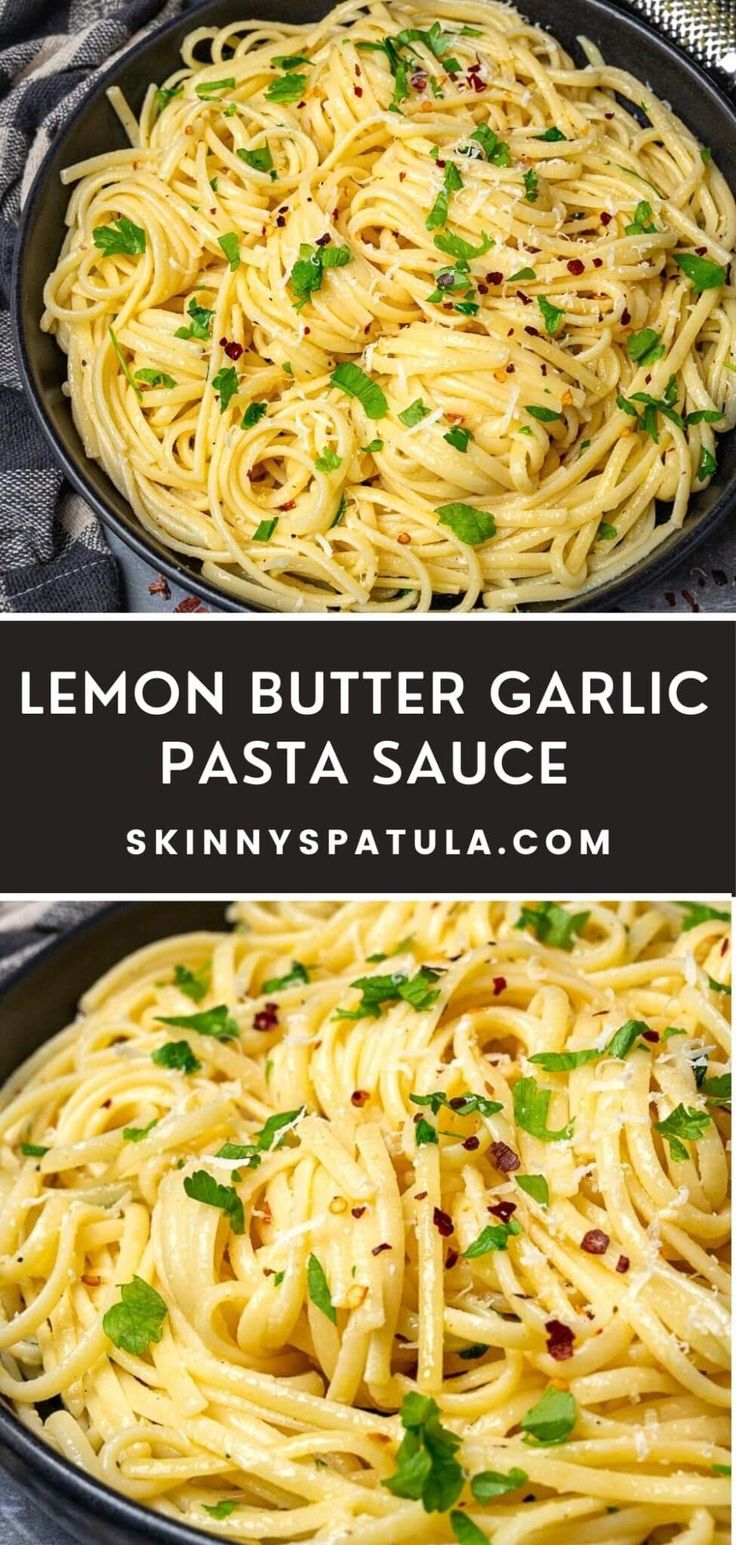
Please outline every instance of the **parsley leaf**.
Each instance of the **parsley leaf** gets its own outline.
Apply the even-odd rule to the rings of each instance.
[[[316,469],[325,473],[329,473],[339,468],[342,463],[342,457],[338,456],[331,448],[326,446],[315,460],[315,465]]]
[[[555,335],[560,328],[564,315],[564,310],[553,305],[546,297],[539,295],[536,299],[545,323],[546,332],[551,335]]]
[[[226,1005],[222,1004],[206,1011],[186,1016],[157,1016],[157,1022],[177,1027],[193,1030],[202,1035],[214,1037],[222,1041],[238,1039],[239,1031],[236,1021],[232,1018]]]
[[[240,1504],[238,1501],[230,1499],[223,1499],[212,1505],[202,1503],[203,1508],[213,1519],[220,1520],[227,1518]]]
[[[480,243],[476,248],[471,243],[456,235],[449,233],[442,233],[434,237],[434,245],[441,251],[447,254],[466,261],[482,257],[495,244],[494,239],[483,232]]]
[[[549,1190],[547,1180],[541,1175],[521,1175],[516,1174],[515,1179],[520,1188],[541,1206],[547,1207],[549,1203]]]
[[[607,1057],[618,1059],[624,1059],[637,1040],[648,1031],[649,1027],[644,1021],[628,1020],[615,1033],[602,1054]]]
[[[277,1150],[282,1147],[290,1130],[295,1127],[305,1113],[305,1107],[301,1105],[298,1109],[274,1114],[269,1117],[260,1132],[255,1134],[257,1146],[260,1151]]]
[[[359,366],[352,362],[345,362],[338,365],[330,377],[331,383],[349,396],[357,398],[361,403],[368,418],[375,420],[384,416],[388,411],[388,403],[382,390]]]
[[[537,141],[548,142],[557,142],[566,141],[567,137],[555,126],[548,128],[544,133],[533,136]]]
[[[234,1233],[242,1236],[245,1230],[244,1211],[242,1202],[234,1188],[222,1185],[218,1182],[205,1170],[197,1170],[190,1176],[184,1178],[184,1189],[187,1196],[202,1203],[222,1210],[227,1218]]]
[[[430,231],[446,224],[448,216],[450,194],[463,188],[463,181],[460,171],[454,162],[447,161],[444,172],[443,187],[437,196],[430,212],[425,221],[426,226]]]
[[[121,1286],[121,1301],[110,1308],[102,1318],[103,1331],[116,1346],[134,1356],[142,1356],[151,1344],[159,1342],[162,1338],[164,1321],[167,1314],[167,1306],[160,1294],[135,1274],[131,1282]]]
[[[571,1137],[575,1125],[572,1121],[562,1128],[554,1131],[547,1128],[546,1121],[552,1091],[540,1089],[534,1078],[526,1077],[517,1081],[512,1092],[515,1119],[518,1126],[541,1141],[550,1142],[566,1140]]]
[[[21,1154],[26,1157],[40,1158],[50,1151],[49,1146],[38,1145],[26,1142],[21,1142],[19,1146]]]
[[[239,380],[235,366],[221,368],[211,382],[214,391],[220,394],[219,408],[221,414],[225,412],[233,398],[239,390]]]
[[[530,168],[524,172],[523,177],[525,192],[525,198],[526,202],[535,203],[538,197],[538,177],[536,172]]]
[[[708,289],[720,287],[726,283],[726,268],[695,253],[678,253],[673,254],[675,262],[690,281],[697,294]]]
[[[485,159],[494,165],[504,167],[510,165],[510,148],[508,143],[499,139],[498,135],[487,126],[482,124],[477,127],[470,136],[470,140],[478,144]]]
[[[544,1052],[533,1055],[528,1060],[533,1064],[541,1066],[547,1072],[559,1072],[571,1070],[590,1062],[598,1060],[600,1053],[596,1048],[558,1053],[550,1052]]]
[[[717,981],[712,977],[708,975],[708,983],[710,990],[720,994],[731,994],[731,986]]]
[[[525,1435],[524,1442],[533,1442],[541,1446],[552,1446],[565,1442],[573,1429],[577,1419],[577,1409],[574,1397],[567,1391],[562,1391],[550,1386],[537,1404],[526,1412],[520,1424]]]
[[[146,232],[126,217],[118,217],[112,226],[101,226],[93,229],[94,245],[108,256],[121,255],[140,255],[146,251]]]
[[[272,56],[271,62],[274,66],[287,71],[302,65],[310,65],[312,62],[308,55],[298,54],[288,55]]]
[[[250,168],[264,173],[273,171],[273,156],[267,141],[264,146],[252,150],[241,148],[237,150],[237,156]]]
[[[249,1168],[257,1168],[261,1162],[261,1157],[256,1146],[251,1144],[243,1145],[228,1141],[216,1153],[216,1157],[240,1162]]]
[[[603,541],[610,541],[615,539],[618,535],[616,527],[602,520],[598,526],[596,533],[596,540]]]
[[[421,1501],[426,1512],[447,1511],[459,1497],[464,1483],[464,1473],[454,1456],[462,1440],[440,1424],[438,1404],[430,1397],[413,1392],[403,1398],[400,1414],[405,1436],[397,1452],[395,1474],[381,1483],[396,1496]]]
[[[475,437],[469,429],[461,427],[457,425],[453,425],[449,431],[443,435],[443,439],[454,448],[463,453],[467,453],[468,442]]]
[[[302,97],[309,78],[301,74],[288,73],[270,82],[265,92],[266,98],[270,101],[280,103],[289,103],[299,101]]]
[[[206,100],[228,89],[234,89],[236,85],[236,81],[234,77],[230,77],[224,79],[204,82],[197,85],[195,89],[197,94],[202,100]]]
[[[384,443],[380,438],[375,438],[365,446],[361,448],[365,453],[369,453],[373,454],[379,452],[383,449]]]
[[[419,423],[430,411],[423,402],[420,397],[398,414],[399,421],[407,427],[412,427]]]
[[[456,1352],[456,1355],[463,1360],[474,1360],[484,1355],[489,1349],[488,1344],[478,1343],[472,1343]]]
[[[191,1074],[199,1070],[202,1064],[194,1055],[187,1041],[171,1042],[170,1040],[151,1054],[152,1061],[158,1066],[179,1070],[187,1074]]]
[[[179,990],[195,1002],[200,1002],[209,989],[210,969],[208,965],[204,965],[195,972],[180,964],[174,966],[174,981]]]
[[[269,519],[265,519],[260,521],[253,534],[252,540],[256,542],[263,543],[270,541],[278,525],[279,517],[276,516]]]
[[[218,238],[218,242],[228,262],[231,271],[236,271],[241,264],[239,239],[236,233],[228,233]]]
[[[655,233],[658,229],[652,222],[653,211],[650,203],[646,200],[642,200],[637,204],[632,222],[625,226],[625,234],[630,235]]]
[[[302,243],[299,249],[299,258],[292,269],[289,282],[298,299],[295,305],[295,310],[301,310],[309,298],[311,294],[321,289],[325,269],[345,266],[353,259],[348,246],[336,247],[332,246],[320,247]]]
[[[140,381],[152,388],[159,387],[163,387],[167,389],[172,389],[176,387],[177,383],[175,379],[165,372],[153,369],[143,368],[135,372],[135,380]]]
[[[189,326],[179,328],[174,335],[178,338],[208,341],[211,337],[215,312],[199,305],[196,300],[192,298],[187,309],[190,320]]]
[[[715,475],[717,468],[717,462],[715,457],[706,447],[702,447],[697,473],[698,480],[702,481]]]
[[[173,87],[160,87],[156,89],[154,97],[154,104],[159,115],[172,100],[183,92],[183,83],[180,83]]]
[[[509,1238],[522,1232],[521,1224],[515,1219],[511,1218],[508,1223],[490,1224],[485,1226],[478,1237],[462,1253],[465,1259],[474,1259],[492,1252],[507,1250]]]
[[[710,1123],[711,1119],[707,1113],[686,1107],[681,1103],[664,1120],[654,1123],[654,1129],[664,1137],[669,1146],[671,1157],[675,1162],[685,1162],[689,1156],[684,1140],[694,1142],[702,1136],[705,1129]]]
[[[525,267],[511,275],[508,282],[512,283],[523,280],[536,279],[536,273],[534,269],[530,267]]]
[[[143,1140],[157,1124],[158,1118],[154,1118],[147,1126],[143,1127],[130,1126],[123,1129],[123,1140],[137,1143]]]
[[[251,402],[246,409],[243,417],[241,427],[246,430],[254,427],[267,412],[268,402]]]
[[[527,405],[525,411],[531,416],[541,422],[549,422],[561,420],[563,416],[562,412],[550,409],[544,406],[536,405]]]
[[[660,335],[654,330],[649,327],[629,335],[626,345],[628,357],[632,360],[644,366],[648,366],[654,363],[665,354],[665,347],[660,342]]]
[[[489,1536],[477,1526],[471,1517],[458,1510],[452,1510],[449,1515],[450,1524],[456,1539],[460,1545],[489,1545]]]
[[[415,1128],[415,1141],[417,1147],[429,1144],[433,1144],[437,1145],[439,1141],[438,1135],[436,1130],[426,1118],[422,1117],[417,1122]]]
[[[522,906],[520,917],[514,927],[521,930],[531,928],[539,941],[548,945],[570,951],[573,945],[574,935],[579,934],[585,926],[590,915],[589,911],[571,914],[551,901],[539,902],[536,907]]]
[[[283,976],[271,978],[264,982],[261,987],[261,994],[265,995],[283,990],[298,983],[309,984],[309,968],[305,967],[301,962],[294,960],[290,971]]]
[[[731,1085],[732,1081],[730,1073],[716,1075],[704,1078],[701,1087],[709,1102],[727,1109],[731,1109]]]
[[[461,502],[452,502],[437,508],[435,512],[439,518],[439,524],[448,526],[461,541],[469,545],[479,545],[495,535],[496,529],[494,516],[489,512],[483,511]]]
[[[421,967],[411,980],[402,973],[396,973],[360,978],[351,983],[352,987],[360,990],[362,995],[360,1004],[354,1010],[338,1010],[334,1017],[338,1019],[360,1019],[366,1017],[379,1017],[384,1004],[401,1000],[408,1001],[417,1012],[430,1008],[439,996],[439,989],[434,989],[432,984],[439,979],[440,974],[427,967]]]
[[[451,1099],[442,1091],[434,1091],[424,1095],[409,1094],[411,1102],[421,1107],[429,1107],[435,1117],[443,1107],[457,1115],[464,1116],[477,1113],[488,1118],[503,1109],[502,1103],[481,1095],[469,1092]]]
[[[687,931],[704,922],[714,920],[730,922],[730,916],[727,911],[719,910],[697,902],[679,901],[675,904],[682,908],[685,914],[682,923],[682,932]]]
[[[310,1299],[326,1316],[333,1324],[337,1324],[337,1313],[332,1301],[330,1291],[322,1265],[314,1254],[310,1254],[307,1265],[307,1279],[308,1295]]]
[[[481,1472],[471,1478],[470,1485],[474,1497],[480,1504],[485,1504],[506,1493],[517,1489],[526,1483],[528,1479],[527,1473],[520,1469],[514,1467],[506,1474],[489,1470]]]

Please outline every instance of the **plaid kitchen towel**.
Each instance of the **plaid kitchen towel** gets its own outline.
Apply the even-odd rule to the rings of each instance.
[[[0,407],[3,429],[0,445],[0,611],[55,611],[106,612],[121,609],[116,566],[97,520],[81,498],[71,492],[23,400],[11,343],[8,297],[13,245],[22,199],[48,145],[96,75],[132,40],[185,8],[189,0],[0,0]],[[623,0],[673,38],[728,86],[736,80],[736,0]],[[248,0],[243,0],[243,15],[248,15]]]
[[[88,919],[101,909],[103,904],[99,902],[71,901],[26,901],[0,903],[0,984],[43,946],[51,942],[62,933]]]

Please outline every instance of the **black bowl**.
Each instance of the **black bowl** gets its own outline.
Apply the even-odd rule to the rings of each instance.
[[[181,41],[195,25],[222,25],[245,17],[292,22],[296,19],[293,0],[205,0],[122,56],[101,78],[54,141],[34,181],[24,211],[16,248],[12,296],[14,337],[23,381],[34,412],[69,480],[97,513],[125,542],[178,583],[219,608],[230,611],[253,610],[202,578],[198,561],[174,554],[143,528],[127,502],[98,464],[87,459],[74,424],[70,404],[62,392],[67,362],[53,337],[40,331],[45,281],[63,242],[69,190],[60,183],[60,170],[106,148],[122,148],[127,142],[119,120],[104,94],[110,85],[120,86],[135,112],[140,109],[149,81],[162,81],[178,66]],[[671,106],[713,154],[736,194],[733,148],[736,138],[736,111],[710,77],[644,20],[604,0],[519,0],[519,7],[529,19],[551,31],[579,63],[586,62],[576,39],[582,34],[596,43],[609,63],[632,71]],[[642,584],[654,584],[712,533],[736,504],[736,431],[722,440],[718,472],[706,490],[693,497],[685,530],[670,535],[654,553],[639,560],[623,577],[613,578],[586,595],[547,607],[535,602],[530,611],[600,609],[622,604]],[[330,0],[299,0],[298,19],[305,22],[320,19],[330,7]]]
[[[79,999],[98,977],[132,951],[176,933],[200,930],[223,930],[226,926],[226,906],[222,902],[114,903],[41,951],[9,979],[0,992],[0,1084],[4,1085],[22,1061],[75,1018]],[[31,1495],[40,1507],[84,1545],[152,1545],[203,1545],[207,1533],[180,1525],[98,1483],[30,1432],[0,1397],[0,1462]]]

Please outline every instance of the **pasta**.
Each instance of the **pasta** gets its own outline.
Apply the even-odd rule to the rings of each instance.
[[[68,356],[68,392],[87,455],[99,459],[148,532],[172,549],[201,561],[204,578],[245,603],[275,610],[426,611],[431,606],[498,611],[567,601],[628,570],[685,522],[691,493],[705,488],[716,470],[716,435],[736,421],[736,294],[728,276],[736,242],[736,205],[721,170],[667,105],[582,39],[586,65],[578,68],[553,38],[504,4],[451,0],[430,7],[348,0],[311,26],[244,21],[192,31],[169,82],[149,87],[138,119],[116,89],[110,94],[131,142],[69,168],[68,236],[46,288],[44,321]]]
[[[24,1421],[77,1466],[164,1515],[232,1540],[483,1545],[597,1545],[727,1545],[729,1480],[727,1120],[730,956],[728,911],[701,903],[389,902],[238,904],[233,931],[168,938],[123,960],[85,995],[79,1019],[29,1059],[3,1092],[0,1114],[0,1391]]]

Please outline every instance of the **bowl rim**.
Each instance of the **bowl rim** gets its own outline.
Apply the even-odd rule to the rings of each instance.
[[[219,0],[196,0],[195,4],[147,34],[117,57],[90,85],[49,146],[27,192],[15,238],[11,280],[11,325],[13,346],[26,401],[68,480],[101,522],[138,555],[179,586],[223,612],[254,616],[299,615],[241,600],[222,589],[188,566],[188,562],[146,531],[130,505],[130,523],[121,517],[85,477],[87,458],[80,438],[78,456],[69,455],[44,411],[44,393],[34,378],[28,335],[30,321],[25,315],[22,300],[27,232],[51,172],[51,164],[87,110],[116,81],[121,69],[144,57],[152,46],[184,29],[193,30]],[[708,539],[736,506],[736,472],[707,512],[673,536],[664,551],[656,548],[629,571],[585,592],[550,605],[532,602],[511,615],[551,615],[570,612],[597,612],[617,609],[645,586],[658,583]],[[736,136],[736,107],[720,82],[671,38],[659,31],[647,18],[627,8],[621,0],[577,0],[589,13],[610,19],[613,14],[624,35],[644,37],[711,100],[713,107],[727,118]],[[309,615],[359,621],[366,613],[334,611],[328,606]],[[429,612],[430,617],[451,618],[452,611]],[[244,9],[258,9],[258,0],[244,0]],[[494,612],[479,609],[474,614],[494,619]],[[518,9],[526,17],[525,0],[515,0]],[[533,23],[552,33],[554,27],[531,19]],[[414,613],[396,614],[403,621],[409,621]],[[736,435],[736,427],[726,433]]]
[[[39,1467],[44,1471],[47,1482],[86,1512],[89,1523],[96,1516],[136,1531],[135,1538],[148,1538],[163,1545],[202,1545],[208,1538],[208,1531],[170,1519],[92,1476],[57,1452],[49,1443],[25,1426],[4,1397],[0,1397],[0,1452],[5,1447],[30,1468]],[[0,985],[0,1014],[6,997],[28,980],[55,955],[79,944],[101,924],[128,916],[141,906],[156,905],[154,900],[150,902],[113,901],[101,903],[91,915],[79,921],[42,945],[5,977]],[[95,980],[93,967],[89,985]],[[27,1489],[22,1479],[16,1483]]]

